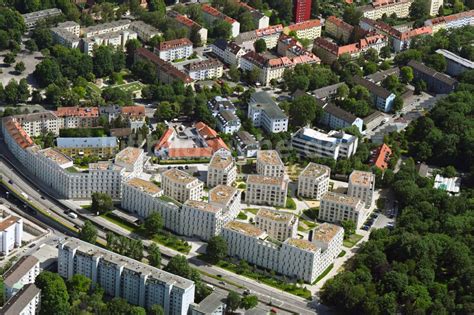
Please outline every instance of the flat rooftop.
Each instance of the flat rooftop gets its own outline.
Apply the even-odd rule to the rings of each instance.
[[[217,206],[206,202],[195,200],[188,200],[183,204],[186,206],[190,207],[203,211],[214,213],[216,213],[222,210],[222,207]]]
[[[137,188],[146,193],[151,195],[155,195],[160,193],[161,192],[162,192],[161,188],[160,188],[153,183],[139,178],[133,178],[129,180],[128,179],[127,184],[130,186]]]
[[[231,221],[225,225],[224,228],[230,230],[243,234],[253,237],[259,237],[264,234],[264,233],[265,232],[251,224],[237,221]]]
[[[277,151],[273,150],[261,150],[257,152],[257,163],[262,163],[267,165],[284,166],[284,165]]]
[[[128,147],[117,153],[115,157],[115,162],[118,163],[131,164],[135,164],[143,152],[143,150],[139,148],[129,147]]]
[[[4,284],[10,287],[16,283],[30,270],[37,264],[39,263],[39,260],[33,256],[28,255],[20,258],[3,276]]]
[[[250,184],[257,184],[276,185],[282,185],[286,182],[285,181],[283,177],[271,177],[260,175],[249,175],[247,179],[247,183]]]
[[[372,185],[375,179],[375,175],[373,173],[369,172],[355,170],[350,174],[349,179],[349,183],[358,185],[359,186],[372,187]]]
[[[300,176],[307,177],[318,178],[321,176],[325,175],[329,176],[330,174],[330,168],[327,166],[310,162],[301,173]]]
[[[167,178],[170,180],[184,184],[187,184],[198,180],[198,179],[194,177],[183,171],[176,169],[172,169],[165,171],[162,175],[162,176]]]
[[[38,154],[40,154],[60,165],[67,164],[65,163],[73,162],[73,160],[69,157],[55,149],[51,148],[48,148],[38,151]]]
[[[318,248],[314,243],[310,242],[307,240],[291,238],[290,238],[285,241],[286,245],[287,244],[298,248],[302,250],[314,252],[316,252]]]
[[[339,232],[342,230],[342,227],[333,224],[327,223],[323,223],[318,226],[314,229],[313,236],[313,240],[321,241],[322,242],[327,243],[331,241],[337,234]]]
[[[216,169],[224,169],[233,163],[234,160],[230,152],[226,150],[218,150],[213,156],[208,166]]]
[[[199,305],[193,309],[198,312],[200,314],[214,314],[217,308],[221,306],[226,304],[226,296],[219,292],[214,291],[198,304]]]
[[[209,193],[209,202],[215,203],[223,205],[228,205],[231,200],[239,193],[238,189],[230,186],[224,185],[217,185],[217,186],[210,190]]]
[[[195,285],[194,282],[190,280],[181,277],[132,259],[115,253],[75,238],[66,238],[60,246],[61,246],[69,250],[77,250],[77,253],[93,257],[99,257],[109,263],[125,268],[143,275],[148,275],[148,277],[167,283],[182,289],[186,290]]]
[[[322,202],[327,201],[333,202],[350,206],[355,207],[362,203],[361,199],[354,197],[349,196],[345,194],[336,193],[332,192],[326,192],[328,193],[324,194],[321,200]]]
[[[10,215],[9,216],[4,219],[4,220],[0,222],[0,231],[3,231],[16,223],[20,220],[21,220],[21,218],[16,216]]]
[[[269,220],[289,223],[293,220],[294,216],[293,214],[285,212],[272,210],[264,208],[260,208],[256,215],[256,218],[268,219]]]

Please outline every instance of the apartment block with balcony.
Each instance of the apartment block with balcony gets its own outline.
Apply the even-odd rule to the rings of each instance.
[[[328,191],[329,187],[330,171],[331,171],[329,167],[311,162],[310,162],[300,174],[298,177],[298,196],[319,200],[321,199],[324,194]]]
[[[368,214],[364,207],[364,202],[359,198],[350,196],[343,194],[331,192],[327,192],[322,198],[320,204],[319,216],[317,217],[321,220],[333,223],[339,223],[346,220],[350,220],[354,222],[357,228],[360,228],[366,219]]]
[[[204,183],[185,172],[177,169],[171,169],[166,171],[161,175],[162,179],[161,184],[164,194],[180,202],[184,202],[187,200],[200,200],[201,196],[202,196]]]
[[[348,194],[350,196],[359,198],[365,203],[365,207],[368,208],[372,205],[374,196],[375,186],[375,176],[372,172],[368,172],[355,170],[349,175]]]
[[[292,214],[287,212],[273,210],[264,208],[260,208],[256,215],[254,219],[255,226],[264,231],[271,237],[279,241],[283,242],[289,238],[297,238],[297,232],[299,219]]]
[[[209,164],[207,176],[207,187],[214,187],[218,185],[226,185],[230,186],[235,181],[237,174],[237,167],[234,159],[229,151],[222,149],[216,152],[215,152]]]
[[[281,177],[269,177],[261,175],[249,175],[247,178],[247,185],[245,193],[245,202],[249,204],[266,205],[280,207],[285,207],[286,203],[288,187],[288,180]]]
[[[257,174],[270,177],[283,177],[285,174],[285,167],[277,151],[273,150],[261,150],[257,152],[257,157],[256,166]]]

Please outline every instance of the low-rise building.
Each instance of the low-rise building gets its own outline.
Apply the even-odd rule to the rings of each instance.
[[[238,189],[230,186],[224,185],[218,185],[209,191],[209,195],[208,199],[209,203],[222,207],[224,209],[225,219],[225,223],[235,219],[240,211],[241,191]]]
[[[240,46],[232,41],[228,42],[227,40],[223,39],[218,39],[210,46],[213,53],[217,55],[225,64],[239,68],[240,68],[240,63],[241,57],[247,52]]]
[[[322,105],[323,109],[323,115],[320,122],[334,130],[338,130],[343,129],[347,127],[354,126],[361,132],[363,128],[363,120],[349,112],[337,106],[333,103],[330,102]]]
[[[141,128],[145,125],[146,121],[145,108],[144,106],[134,105],[136,106],[124,106],[120,108],[120,113],[125,122],[132,131],[136,131],[137,129]]]
[[[143,166],[145,162],[145,158],[146,156],[144,150],[139,148],[131,147],[126,147],[115,155],[115,159],[114,161],[117,166],[124,168],[126,172],[132,173],[132,177],[136,177],[140,175],[143,170]]]
[[[52,36],[55,43],[65,46],[69,48],[80,48],[80,41],[81,41],[79,37],[80,33],[80,25],[73,21],[68,21],[66,22],[59,23],[56,27],[51,29]]]
[[[73,158],[87,156],[95,156],[103,159],[112,157],[117,153],[118,149],[118,142],[116,137],[109,137],[71,138],[67,138],[59,137],[56,139],[57,143],[57,149],[64,154]]]
[[[363,14],[363,16],[375,20],[380,19],[384,16],[390,16],[394,14],[399,18],[404,18],[409,16],[410,7],[414,0],[391,0],[387,1],[383,0],[377,0],[365,6],[359,7]]]
[[[217,115],[220,111],[225,110],[233,112],[235,115],[236,111],[236,108],[233,102],[229,99],[225,97],[219,96],[215,96],[214,98],[209,101],[208,102],[208,107],[211,112],[212,112],[213,116],[217,116]]]
[[[285,167],[277,151],[273,150],[261,150],[257,152],[257,157],[256,166],[257,174],[269,177],[283,177],[285,174]]]
[[[470,10],[468,11],[462,12],[446,16],[434,17],[436,18],[426,20],[424,24],[433,28],[433,34],[442,29],[446,29],[447,30],[459,28],[466,26],[470,26],[474,25],[474,10]]]
[[[366,88],[372,96],[374,104],[378,109],[384,112],[390,112],[392,109],[394,100],[396,96],[395,94],[389,91],[383,87],[376,84],[364,78],[358,76],[354,76],[353,80],[355,85],[360,85]]]
[[[226,296],[219,292],[214,291],[198,304],[191,304],[191,311],[190,315],[224,315],[226,310],[227,301]]]
[[[137,33],[137,37],[143,41],[146,42],[150,41],[153,37],[158,36],[163,34],[159,31],[159,30],[152,26],[141,21],[138,20],[131,23],[129,28],[133,31]]]
[[[378,168],[383,171],[387,169],[389,166],[390,156],[392,155],[392,151],[389,146],[384,143],[380,146],[380,147],[375,150],[370,161],[374,165]]]
[[[41,290],[33,283],[31,283],[24,286],[14,297],[9,300],[2,306],[0,310],[1,314],[6,315],[35,315],[39,313],[40,305]]]
[[[131,304],[141,306],[147,309],[156,304],[163,307],[165,314],[187,314],[190,306],[194,301],[195,287],[194,282],[124,256],[119,255],[89,243],[73,238],[67,238],[58,246],[58,274],[65,279],[70,279],[76,274],[80,274],[91,279],[93,285],[97,285],[104,289],[104,293],[109,296],[122,298]]]
[[[240,32],[240,23],[234,19],[228,16],[211,6],[207,4],[203,4],[201,8],[203,15],[204,20],[209,24],[211,24],[216,20],[222,20],[231,25],[231,36],[234,37],[238,36]]]
[[[98,107],[60,107],[53,113],[59,118],[58,123],[58,129],[67,128],[87,128],[94,127],[98,126],[100,116]]]
[[[207,178],[207,187],[213,187],[219,185],[226,185],[231,186],[235,180],[237,175],[237,167],[230,151],[222,149],[216,152],[215,152],[209,164]]]
[[[22,247],[23,222],[23,219],[20,217],[9,215],[0,222],[0,252],[3,256],[7,256],[14,248]]]
[[[250,119],[255,127],[261,127],[269,133],[274,133],[283,132],[288,130],[288,116],[282,111],[278,105],[270,96],[266,91],[257,92],[252,94],[248,109],[247,117]]]
[[[190,35],[194,30],[200,36],[201,44],[203,45],[207,44],[208,30],[186,16],[179,13],[175,11],[172,10],[167,12],[168,17],[176,22],[177,26],[183,28],[187,30]]]
[[[253,135],[243,130],[239,130],[241,131],[236,132],[233,139],[234,140],[234,144],[236,148],[238,156],[248,157],[246,158],[255,157],[257,154],[258,150],[260,150],[260,146],[259,143]]]
[[[16,294],[25,286],[28,284],[33,284],[36,278],[40,272],[40,265],[39,261],[36,257],[29,255],[21,257],[12,267],[11,266],[3,276],[4,290],[4,296],[6,301]]]
[[[258,10],[252,7],[246,3],[239,0],[238,2],[237,0],[237,5],[242,9],[250,13],[252,17],[257,29],[260,29],[268,27],[270,18],[269,17]]]
[[[349,40],[354,30],[354,27],[340,19],[335,16],[329,16],[325,21],[325,31],[332,37],[337,40],[341,40],[345,43],[349,42]]]
[[[203,192],[203,188],[204,184],[196,178],[183,171],[176,169],[172,169],[165,171],[162,175],[162,180],[161,184],[165,195],[170,197],[180,202],[184,202],[187,200],[200,200]]]
[[[327,133],[304,127],[297,131],[292,137],[292,146],[300,156],[307,157],[320,157],[331,158],[336,160],[340,158],[349,158],[356,153],[358,145],[358,138],[355,136],[347,134],[342,131],[331,131]]]
[[[217,121],[217,126],[218,130],[226,134],[233,134],[239,130],[241,126],[241,122],[237,115],[235,114],[231,111],[226,110],[222,110],[216,115]]]
[[[346,220],[350,220],[354,222],[357,228],[360,228],[366,219],[368,214],[364,207],[364,202],[359,198],[332,192],[328,192],[321,198],[320,207],[318,218],[321,220],[329,222],[339,223]]]
[[[257,40],[261,39],[265,41],[267,49],[273,49],[277,44],[278,39],[283,31],[283,24],[277,24],[264,28],[241,33],[235,38],[235,43],[241,47],[245,50],[249,51],[250,50],[254,50],[254,45]]]
[[[181,39],[176,39],[162,42],[157,45],[154,49],[154,53],[158,55],[160,59],[167,61],[172,61],[180,59],[185,59],[191,56],[193,52],[193,44],[189,39],[185,38],[179,38]]]
[[[413,70],[414,77],[414,81],[419,81],[421,80],[425,82],[427,86],[429,91],[439,94],[448,94],[454,91],[458,84],[457,80],[449,76],[442,73],[438,72],[431,68],[419,62],[414,60],[410,60],[408,64]]]
[[[88,37],[83,37],[83,51],[84,53],[92,56],[94,48],[98,46],[111,46],[117,49],[125,49],[126,43],[130,40],[137,39],[137,33],[131,30],[125,29],[127,30],[123,30],[111,32],[100,33],[96,35],[92,35]]]
[[[458,76],[466,71],[473,70],[474,68],[474,62],[460,56],[450,51],[443,49],[439,49],[435,52],[445,57],[447,63],[447,67],[446,71],[448,75],[454,76]]]
[[[22,15],[26,26],[29,31],[33,29],[39,21],[45,20],[45,19],[61,15],[62,11],[60,9],[56,8],[50,8],[52,9],[48,9],[27,13]]]
[[[211,59],[195,62],[185,65],[185,67],[190,77],[194,80],[199,80],[214,79],[222,77],[223,73],[223,65],[220,61],[216,59],[210,58]]]
[[[287,26],[283,29],[283,33],[289,36],[291,32],[295,32],[297,37],[297,38],[304,39],[313,40],[316,38],[321,36],[321,24],[320,20],[316,19],[312,19],[298,23]]]
[[[182,214],[180,217],[180,225],[182,234],[189,237],[197,237],[205,241],[209,240],[213,237],[220,234],[223,226],[225,223],[225,215],[222,207],[217,205],[195,200],[187,200],[183,205],[181,210]]]
[[[310,162],[300,174],[298,177],[298,196],[319,200],[321,199],[324,194],[328,191],[329,187],[329,182],[331,169],[327,166],[314,163]]]
[[[375,188],[375,177],[374,173],[355,170],[349,175],[348,192],[348,196],[356,197],[360,199],[365,203],[365,207],[368,208],[372,205]]]
[[[269,177],[261,175],[249,175],[247,178],[247,185],[245,193],[245,202],[249,204],[266,205],[270,206],[285,207],[286,205],[288,186],[288,180],[282,177]]]
[[[257,213],[254,219],[255,226],[264,231],[271,237],[279,241],[283,242],[289,238],[296,238],[297,236],[298,223],[299,221],[297,217],[290,213],[281,211],[277,211],[264,208],[261,208]]]

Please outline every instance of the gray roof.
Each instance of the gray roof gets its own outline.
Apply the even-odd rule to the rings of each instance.
[[[437,52],[436,53],[443,55],[445,58],[450,60],[467,68],[474,69],[474,62],[473,62],[458,55],[450,51],[443,49],[439,49],[435,51]]]
[[[258,145],[258,142],[253,135],[246,131],[242,130],[239,130],[235,135],[235,139],[241,142],[245,145]]]
[[[222,305],[225,305],[226,300],[225,296],[218,292],[213,292],[203,300],[196,306],[193,309],[198,312],[204,314],[214,314],[215,310]]]
[[[367,75],[365,78],[375,83],[381,82],[382,81],[387,77],[391,75],[395,75],[398,77],[400,73],[400,69],[398,67],[394,67],[386,70],[377,72],[370,75]]]
[[[16,283],[30,270],[37,264],[40,262],[36,257],[28,255],[29,256],[24,256],[19,259],[3,276],[4,280],[4,284],[10,287]]]
[[[221,121],[223,123],[234,121],[240,121],[239,119],[232,111],[228,110],[221,110],[218,115],[218,117]]]
[[[418,71],[432,77],[449,85],[455,85],[457,81],[453,78],[449,76],[439,72],[421,63],[414,60],[410,60],[409,64],[407,65],[411,67],[416,71]]]
[[[16,315],[20,314],[31,301],[35,296],[39,294],[41,290],[34,284],[27,284],[18,292],[1,308],[0,313],[4,315]]]
[[[374,112],[368,116],[363,119],[365,125],[366,124],[367,124],[380,117],[381,116],[383,116],[383,113],[379,111],[376,111]]]
[[[85,137],[69,138],[57,137],[57,147],[60,148],[100,148],[113,147],[117,146],[117,137]]]
[[[352,124],[358,117],[349,112],[348,112],[332,103],[330,103],[323,107],[323,110],[329,114],[338,118],[344,121]]]
[[[314,90],[313,93],[314,96],[321,99],[329,96],[336,93],[338,88],[345,83],[342,82],[340,83],[338,83],[321,88]]]
[[[265,111],[266,115],[274,119],[287,119],[288,117],[278,105],[265,90],[252,94],[251,98],[251,102],[248,106],[257,107],[261,107],[262,110]]]
[[[353,76],[353,80],[355,84],[360,85],[368,89],[370,93],[375,95],[384,99],[388,98],[392,93],[383,87],[376,84],[364,78],[357,76]]]

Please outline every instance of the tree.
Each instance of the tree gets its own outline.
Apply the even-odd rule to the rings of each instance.
[[[63,279],[57,273],[53,273],[48,271],[44,271],[36,277],[35,282],[36,286],[41,290],[41,305],[40,314],[44,315],[55,314],[69,314],[69,297],[65,283]]]
[[[260,70],[257,68],[255,67],[250,70],[251,71],[246,71],[245,74],[245,78],[248,84],[255,85],[259,80],[260,74]]]
[[[157,212],[154,212],[148,216],[145,220],[144,223],[144,227],[146,231],[147,234],[151,236],[156,234],[162,229],[164,224],[162,216]]]
[[[355,233],[356,227],[355,222],[351,220],[343,220],[341,223],[341,225],[344,229],[344,237],[346,238]]]
[[[18,102],[24,103],[27,102],[27,101],[30,96],[30,92],[28,84],[26,78],[25,80],[24,78],[20,80],[17,91]]]
[[[15,64],[15,55],[12,53],[6,53],[4,57],[3,62],[9,66],[11,66],[14,62]]]
[[[226,257],[227,253],[227,243],[223,237],[219,236],[214,236],[209,240],[206,253],[207,255],[212,261],[217,262],[221,260]]]
[[[92,283],[91,279],[86,277],[86,276],[79,274],[74,274],[72,278],[68,280],[66,284],[71,301],[79,300],[80,298],[88,293],[91,287],[91,283]]]
[[[227,307],[231,312],[233,312],[239,308],[241,302],[241,298],[239,294],[234,291],[230,291],[228,294],[226,301]]]
[[[52,34],[48,26],[44,25],[45,24],[41,24],[36,27],[35,28],[32,32],[31,38],[32,38],[40,50],[44,49],[49,48],[53,45],[53,41]]]
[[[231,25],[227,22],[223,20],[219,19],[214,20],[214,21],[210,30],[210,33],[211,37],[215,38],[219,38],[228,39],[230,38],[232,34],[231,29]]]
[[[399,110],[403,109],[403,105],[404,103],[403,98],[397,95],[394,100],[393,103],[393,111],[396,112],[401,111]]]
[[[96,192],[92,193],[92,198],[91,211],[95,213],[100,214],[106,213],[113,210],[113,202],[111,197],[107,194],[105,193]]]
[[[185,256],[181,255],[176,255],[171,258],[167,265],[164,269],[166,271],[185,278],[190,278],[192,270]]]
[[[261,53],[267,50],[267,48],[266,43],[264,39],[257,39],[254,44],[254,48],[257,53]]]
[[[400,81],[406,84],[410,83],[413,80],[414,76],[413,70],[412,68],[408,66],[403,66],[405,67],[401,67],[400,72]]]
[[[337,88],[337,92],[336,94],[337,98],[342,99],[346,98],[349,94],[349,90],[348,86],[344,83]]]
[[[5,102],[9,104],[16,105],[19,101],[19,86],[16,80],[12,79],[11,79],[4,89],[4,96]]]
[[[290,108],[290,112],[291,124],[293,128],[302,127],[320,118],[322,113],[322,109],[317,103],[315,99],[309,95],[305,94],[296,98],[292,103]]]
[[[258,297],[254,295],[248,295],[244,297],[243,297],[239,306],[247,310],[250,309],[255,308],[258,304]]]
[[[343,20],[347,23],[352,24],[350,25],[357,26],[359,23],[360,19],[362,16],[362,12],[351,5],[345,8],[343,14]]]
[[[114,70],[113,53],[113,49],[109,46],[97,46],[93,51],[93,70],[95,75],[100,78],[106,76],[111,75]]]
[[[232,81],[237,82],[240,80],[240,72],[238,68],[234,65],[231,65],[228,72],[228,75]]]
[[[433,54],[424,58],[425,63],[430,67],[431,67],[437,71],[441,72],[445,71],[447,67],[447,63],[446,59],[444,55],[438,54]]]
[[[399,87],[400,83],[397,76],[393,75],[388,75],[382,82],[382,86],[386,88],[388,90],[392,92],[397,91],[395,90]]]
[[[152,315],[165,315],[165,314],[164,310],[162,306],[157,304],[153,304],[149,311],[149,314]]]
[[[175,111],[173,106],[170,102],[164,101],[166,102],[162,102],[158,105],[157,109],[154,114],[155,119],[160,122],[165,121],[169,121],[177,116],[178,113]]]
[[[390,57],[391,55],[391,50],[389,45],[386,45],[381,48],[379,56],[382,58],[386,58],[385,59]]]
[[[131,305],[127,303],[127,302],[124,298],[115,297],[107,303],[107,313],[110,314],[130,314],[131,312]]]
[[[428,2],[424,0],[415,0],[411,5],[409,11],[410,11],[410,15],[413,20],[418,20],[425,19],[429,14]]]
[[[149,3],[148,7],[149,11],[157,11],[160,16],[164,16],[166,12],[166,5],[164,1],[162,0],[150,0]]]
[[[161,253],[159,247],[154,243],[153,243],[149,246],[148,251],[148,256],[149,264],[155,267],[160,268],[161,264]]]
[[[133,103],[132,96],[131,94],[124,90],[119,88],[108,87],[102,91],[102,96],[105,101],[110,104],[121,105],[119,106],[129,105]]]
[[[62,78],[62,74],[58,63],[54,60],[50,58],[46,58],[37,65],[35,70],[33,74],[41,87],[45,87],[49,85]]]
[[[98,232],[97,233],[97,228],[93,225],[91,221],[87,220],[86,220],[84,224],[79,233],[79,238],[84,241],[94,244],[95,244]]]
[[[26,68],[24,63],[21,61],[17,63],[14,68],[16,72],[21,74]]]

